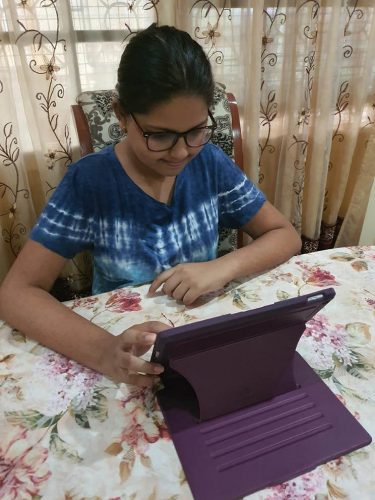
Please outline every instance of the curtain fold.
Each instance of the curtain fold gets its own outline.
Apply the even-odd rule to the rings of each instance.
[[[322,217],[327,189],[327,181],[329,165],[331,156],[332,134],[334,127],[334,115],[332,111],[335,107],[339,70],[339,51],[341,51],[340,34],[340,24],[342,9],[338,8],[329,13],[325,10],[320,14],[316,29],[320,36],[315,35],[315,42],[314,57],[317,61],[314,68],[313,83],[311,95],[311,106],[308,112],[310,116],[308,127],[307,153],[305,164],[305,177],[302,208],[302,232],[305,237],[315,240],[319,238]]]
[[[374,95],[375,5],[367,1],[299,1],[292,5],[287,0],[257,2],[212,2],[178,1],[176,24],[195,35],[197,41],[202,40],[213,65],[215,77],[234,92],[240,105],[244,143],[245,168],[249,176],[259,184],[271,202],[289,218],[303,237],[303,252],[332,247],[340,231],[347,232],[349,227],[341,222],[354,210],[351,200],[354,187],[366,170],[362,164],[368,141],[363,139],[362,128],[367,127],[366,134],[374,134]],[[362,206],[365,211],[369,193],[363,192]],[[358,238],[352,233],[351,245],[358,243]]]
[[[0,221],[2,231],[0,271],[0,279],[4,276],[25,242],[28,234],[51,193],[64,175],[67,167],[73,160],[70,108],[79,90],[72,49],[75,45],[75,34],[70,21],[70,9],[65,2],[38,1],[12,2],[3,2],[1,14],[2,25],[7,28],[1,37],[1,90],[0,97],[1,111],[0,147],[2,151],[0,169],[0,185],[3,191],[0,195],[2,207]],[[69,263],[66,273],[76,276],[74,269],[79,264]],[[9,144],[13,145],[13,151],[6,151]],[[23,190],[18,187],[19,183],[24,185]]]
[[[293,2],[286,0],[157,0],[80,0],[0,0],[0,175],[0,281],[22,247],[42,207],[72,161],[78,157],[78,148],[70,108],[80,91],[115,87],[118,62],[126,42],[132,34],[154,22],[174,25],[189,32],[204,48],[211,62],[216,80],[223,83],[238,99],[242,127],[245,168],[250,178],[257,183],[267,196],[292,222],[303,237],[305,252],[338,245],[354,245],[358,243],[374,174],[375,94],[375,4],[368,0],[300,0]],[[79,288],[87,278],[84,262],[75,259],[63,273]]]

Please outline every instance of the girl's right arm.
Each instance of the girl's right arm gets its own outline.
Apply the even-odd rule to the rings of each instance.
[[[88,367],[98,371],[118,381],[130,383],[137,385],[150,386],[155,382],[155,376],[164,369],[159,365],[144,361],[138,357],[149,349],[155,339],[156,333],[169,327],[159,322],[149,322],[133,326],[118,336],[114,336],[79,315],[55,299],[49,292],[66,262],[65,258],[47,249],[38,243],[28,240],[0,287],[0,317],[10,325],[36,341]]]

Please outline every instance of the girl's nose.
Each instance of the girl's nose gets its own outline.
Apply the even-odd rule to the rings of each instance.
[[[185,159],[189,154],[189,148],[186,143],[184,137],[181,136],[171,150],[171,155],[173,159],[179,161]]]

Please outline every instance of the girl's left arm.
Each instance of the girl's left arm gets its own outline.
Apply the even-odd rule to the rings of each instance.
[[[252,219],[241,228],[254,240],[249,245],[208,262],[183,263],[167,270],[158,275],[150,286],[149,292],[152,296],[161,285],[164,293],[188,305],[192,304],[198,297],[208,292],[221,288],[234,279],[262,272],[284,262],[293,255],[299,252],[301,245],[301,239],[289,221],[274,207],[267,200]]]
[[[228,270],[230,274],[230,280],[261,272],[281,264],[300,251],[301,247],[301,241],[300,237],[290,222],[269,202],[266,200],[255,216],[250,219],[241,229],[251,237],[253,241],[244,247],[221,257],[218,259]]]

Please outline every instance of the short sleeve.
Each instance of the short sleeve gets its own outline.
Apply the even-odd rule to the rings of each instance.
[[[246,224],[251,218],[255,216],[266,200],[265,195],[246,176],[232,160],[223,154],[220,158],[220,166],[218,176],[218,193],[219,221],[220,225],[229,228],[239,228]]]
[[[92,248],[94,230],[93,226],[94,220],[94,215],[93,198],[90,194],[89,186],[77,165],[71,165],[60,183],[57,187],[41,214],[36,224],[30,234],[30,239],[39,243],[58,254],[66,258],[73,258],[78,252]]]

